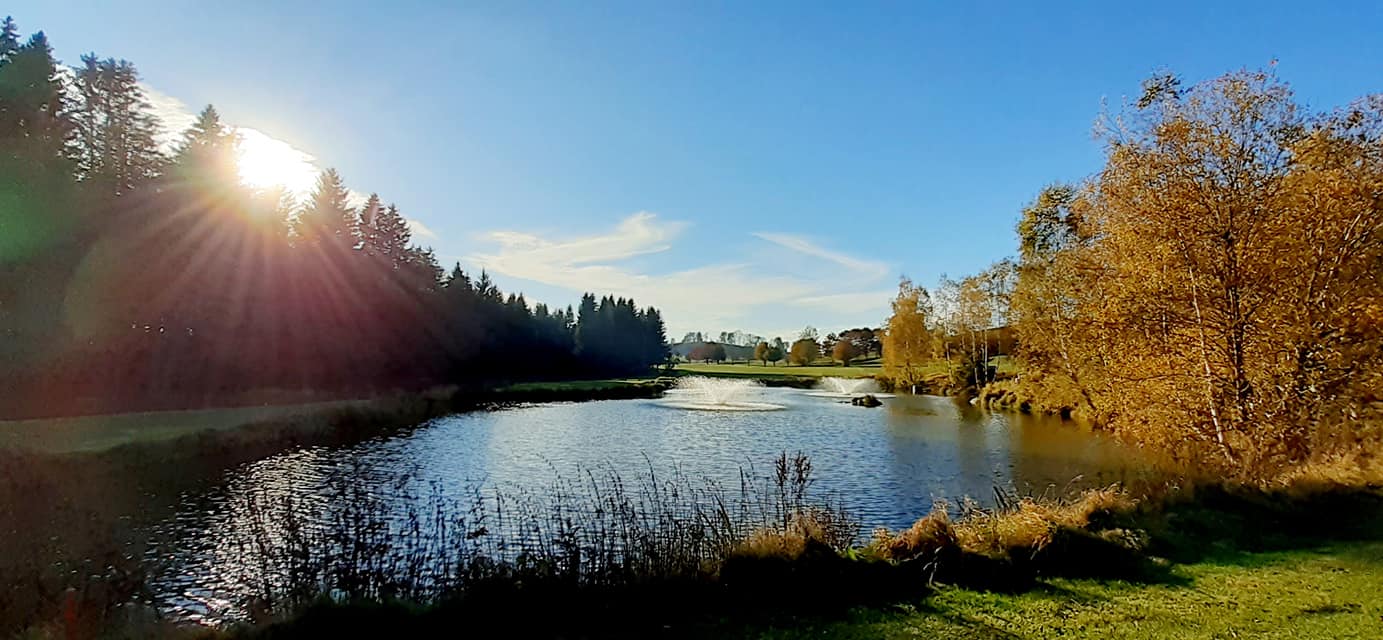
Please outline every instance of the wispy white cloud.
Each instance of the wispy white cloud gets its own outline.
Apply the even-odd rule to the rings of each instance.
[[[821,295],[809,296],[792,301],[795,305],[805,307],[814,307],[826,309],[849,309],[872,308],[880,305],[881,301],[885,303],[895,295],[896,291],[887,289],[879,289],[869,291],[840,293]]]
[[[437,234],[420,220],[409,218],[407,224],[415,240],[420,239],[432,240],[438,238]]]
[[[682,231],[686,224],[679,222],[659,222],[655,215],[647,212],[638,212],[623,220],[614,230],[605,234],[585,236],[559,241],[551,241],[534,234],[515,231],[498,231],[489,233],[487,238],[501,245],[501,254],[489,258],[503,260],[505,256],[522,256],[527,263],[572,267],[593,263],[617,261],[640,255],[664,251],[670,248],[670,240]]]
[[[785,248],[837,264],[862,276],[878,278],[888,274],[889,270],[888,266],[882,262],[860,259],[822,247],[803,236],[787,233],[757,232],[752,235]]]
[[[160,132],[156,139],[163,149],[171,151],[182,139],[183,134],[196,120],[196,116],[193,110],[182,100],[159,91],[146,84],[141,85],[153,113],[158,119],[161,125]]]
[[[489,232],[482,239],[497,246],[493,251],[466,256],[466,261],[492,272],[579,292],[592,291],[636,298],[640,304],[652,304],[664,310],[674,340],[685,331],[744,329],[753,332],[756,325],[767,326],[762,314],[767,311],[805,323],[815,321],[812,316],[867,318],[858,322],[878,322],[874,316],[887,305],[889,292],[854,292],[859,287],[877,280],[884,267],[840,253],[830,252],[832,264],[849,263],[854,272],[843,277],[835,266],[815,273],[780,273],[772,262],[717,263],[664,272],[632,266],[630,258],[672,252],[687,223],[662,219],[652,213],[640,212],[626,218],[604,233],[566,238],[550,238],[534,233],[508,230]]]
[[[347,189],[347,196],[346,201],[347,205],[358,210],[363,208],[369,198],[369,194],[352,189]]]

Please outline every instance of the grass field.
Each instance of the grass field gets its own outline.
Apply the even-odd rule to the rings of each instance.
[[[328,410],[368,405],[371,400],[322,402],[303,404],[178,411],[167,411],[11,421],[0,421],[0,448],[21,448],[46,453],[98,452],[131,443],[151,443],[170,440],[200,432],[232,429],[256,422],[306,416]]]
[[[677,365],[676,370],[683,373],[699,374],[726,377],[844,377],[848,378],[871,377],[879,374],[881,368],[876,365],[870,366],[855,366],[845,367],[837,365],[777,366],[772,365],[766,366],[756,363],[718,363],[714,364],[696,363],[682,363]]]
[[[646,383],[648,379],[601,379],[597,380],[551,381],[524,382],[510,385],[499,388],[499,392],[559,391],[595,391],[613,388],[635,386]]]
[[[885,609],[858,609],[841,620],[756,627],[714,634],[719,636],[768,639],[804,637],[849,639],[862,638],[1163,638],[1383,638],[1383,541],[1338,543],[1306,549],[1258,553],[1234,552],[1215,555],[1201,562],[1173,567],[1173,581],[1155,584],[1109,581],[1056,579],[1045,581],[1039,589],[1015,595],[943,588],[924,602]]]
[[[802,366],[781,364],[765,366],[759,362],[707,363],[681,363],[677,365],[677,372],[724,377],[748,377],[753,378],[776,377],[837,377],[854,378],[879,376],[881,369],[878,359],[872,359],[848,367],[825,363]],[[938,360],[927,365],[923,372],[923,379],[945,378],[950,366],[944,361]],[[1002,356],[992,359],[991,364],[995,365],[1001,375],[1011,375],[1018,372],[1017,364],[1010,358]]]
[[[49,454],[84,453],[100,452],[129,444],[154,444],[204,432],[232,430],[264,422],[316,417],[344,409],[370,409],[380,405],[378,398],[260,406],[208,409],[142,412],[23,420],[0,420],[0,449],[20,449]],[[515,384],[497,390],[508,393],[533,393],[576,394],[615,391],[648,383],[647,379],[610,380],[592,380],[536,382]]]

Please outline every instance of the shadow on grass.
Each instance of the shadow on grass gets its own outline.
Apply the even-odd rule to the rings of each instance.
[[[1376,540],[1383,536],[1383,494],[1375,487],[1323,487],[1318,490],[1272,491],[1244,488],[1209,487],[1197,490],[1191,500],[1170,500],[1158,517],[1149,519],[1147,527],[1152,537],[1149,552],[1179,563],[1210,563],[1247,567],[1260,566],[1273,560],[1263,552],[1306,550],[1326,547],[1336,542]]]
[[[230,629],[227,634],[231,638],[400,637],[442,637],[468,626],[488,632],[480,635],[512,637],[722,637],[728,629],[739,630],[801,624],[813,620],[827,623],[845,618],[851,610],[894,600],[923,601],[931,592],[930,588],[882,563],[849,561],[828,548],[817,548],[792,561],[779,558],[733,558],[728,560],[719,580],[666,581],[625,587],[572,589],[564,585],[532,585],[498,584],[469,593],[463,598],[424,608],[396,602],[343,604],[321,601],[296,613],[290,620],[262,627]]]

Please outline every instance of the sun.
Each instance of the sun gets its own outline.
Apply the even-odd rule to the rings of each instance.
[[[241,181],[252,188],[261,189],[285,188],[296,197],[301,197],[309,193],[314,187],[319,171],[312,156],[283,141],[271,137],[257,130],[242,127],[236,129],[240,137],[239,145],[238,168]]]

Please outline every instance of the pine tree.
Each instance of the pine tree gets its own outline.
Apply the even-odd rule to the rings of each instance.
[[[393,268],[397,268],[406,260],[412,240],[411,231],[406,221],[394,204],[380,209],[376,200],[371,224],[367,227],[362,220],[362,229],[368,228],[368,236],[362,239],[368,252],[372,255],[383,260]],[[371,203],[367,201],[366,210],[370,209]]]
[[[362,207],[356,220],[354,234],[360,239],[363,249],[367,255],[376,255],[375,246],[376,242],[375,233],[375,227],[377,219],[382,207],[380,199],[377,193],[371,193],[366,202]]]
[[[643,312],[644,336],[645,343],[643,364],[651,365],[665,362],[669,354],[666,328],[659,310],[651,306]]]
[[[425,292],[435,291],[441,286],[445,273],[438,262],[434,252],[430,247],[424,248],[413,247],[407,250],[400,264],[399,269],[408,287],[414,291]]]
[[[458,294],[462,293],[469,294],[473,292],[469,277],[465,274],[458,261],[445,281],[444,285],[447,290]]]
[[[475,283],[476,294],[481,300],[493,303],[498,303],[502,302],[502,293],[494,283],[486,271],[482,269],[481,277]]]
[[[310,197],[307,205],[297,219],[296,232],[300,244],[322,247],[353,248],[357,242],[352,230],[356,227],[355,211],[348,205],[349,193],[336,169],[328,169],[319,175],[316,187]]]
[[[575,337],[577,354],[586,357],[593,357],[596,351],[598,329],[596,328],[598,312],[595,296],[590,293],[584,293],[581,299],[576,316]]]
[[[0,23],[0,66],[4,65],[12,54],[19,49],[19,35],[17,27],[12,17],[8,16]]]
[[[38,32],[24,45],[12,50],[0,70],[0,144],[6,157],[23,160],[40,168],[67,167],[71,158],[71,144],[74,132],[66,86],[45,34]]]
[[[184,134],[183,140],[175,151],[170,173],[172,178],[180,185],[219,191],[239,187],[237,160],[239,143],[239,136],[222,123],[219,114],[212,105],[208,105]]]
[[[100,60],[93,54],[82,56],[83,66],[75,70],[76,87],[82,99],[74,110],[79,175],[85,180],[98,182],[114,196],[127,193],[159,173],[163,159],[155,139],[159,124],[138,81],[138,73],[130,62],[111,59]]]

